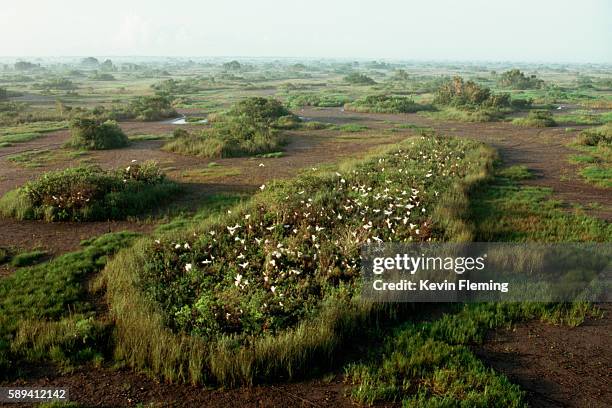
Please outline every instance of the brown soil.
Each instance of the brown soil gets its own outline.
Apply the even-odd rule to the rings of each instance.
[[[138,404],[169,407],[234,407],[255,408],[291,406],[296,407],[356,407],[347,395],[348,389],[340,377],[331,378],[327,381],[315,380],[286,384],[212,390],[188,385],[161,383],[143,375],[124,370],[112,370],[104,368],[82,368],[70,374],[58,375],[53,368],[47,367],[43,370],[37,367],[36,376],[26,381],[18,381],[10,383],[0,383],[1,386],[20,387],[55,387],[68,388],[69,399],[89,407],[132,407]],[[0,404],[0,407],[12,407],[16,404]],[[27,404],[20,404],[19,407],[32,406]]]
[[[511,330],[498,331],[490,334],[483,346],[475,350],[476,354],[497,371],[501,372],[527,392],[529,401],[533,407],[612,407],[612,355],[609,348],[612,343],[612,304],[599,305],[605,310],[604,318],[590,318],[581,326],[573,328],[543,324],[539,322],[532,322],[520,325]]]

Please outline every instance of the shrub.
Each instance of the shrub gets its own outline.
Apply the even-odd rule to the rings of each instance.
[[[0,87],[0,101],[8,99],[8,93],[6,89]]]
[[[291,94],[287,99],[288,105],[293,108],[299,108],[304,106],[327,107],[338,107],[342,106],[348,101],[348,97],[341,95],[328,95],[324,94],[302,93],[295,94]]]
[[[434,99],[434,104],[466,108],[506,108],[511,106],[511,97],[507,94],[492,94],[490,89],[481,86],[472,81],[465,82],[462,77],[454,77],[451,81],[447,81],[439,87],[435,94]]]
[[[372,79],[364,74],[358,73],[352,73],[344,77],[344,81],[350,83],[350,84],[363,85],[373,85],[377,83]]]
[[[43,174],[39,179],[29,182],[19,189],[11,191],[0,199],[0,214],[20,219],[43,219],[47,221],[81,221],[115,219],[122,219],[128,216],[135,216],[167,200],[169,195],[178,191],[178,185],[167,180],[155,162],[145,162],[141,165],[134,164],[122,169],[107,171],[91,166],[74,167],[59,171],[54,171]]]
[[[127,146],[130,142],[116,122],[112,121],[108,121],[102,122],[96,119],[80,118],[72,119],[70,126],[71,134],[71,140],[70,144],[72,147],[90,150],[98,150],[119,148]]]
[[[508,88],[513,89],[537,89],[542,88],[544,84],[543,80],[539,79],[534,75],[527,77],[524,73],[517,69],[513,69],[502,73],[498,81],[499,86]]]
[[[409,97],[386,95],[370,95],[345,105],[345,109],[351,111],[381,113],[409,113],[426,110],[431,110],[431,106],[419,104]]]
[[[145,121],[154,121],[177,116],[177,112],[172,106],[170,97],[162,95],[155,95],[153,96],[144,96],[136,98],[130,102],[128,109],[135,118]]]
[[[240,101],[224,114],[215,116],[209,116],[210,127],[204,129],[198,134],[182,134],[177,138],[164,145],[163,149],[174,152],[212,158],[245,156],[278,151],[284,145],[285,141],[278,129],[292,128],[297,127],[299,120],[277,100],[270,98],[253,97]]]
[[[546,110],[531,110],[525,118],[518,118],[513,120],[512,123],[519,126],[544,127],[552,127],[557,125],[555,121],[551,112]]]
[[[586,129],[582,131],[578,137],[577,142],[581,145],[587,146],[612,145],[612,124],[606,124],[606,125],[598,127]]]

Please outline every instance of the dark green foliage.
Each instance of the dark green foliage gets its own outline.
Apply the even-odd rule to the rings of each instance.
[[[242,66],[238,61],[234,60],[233,61],[227,62],[222,65],[223,67],[223,69],[230,71],[238,71],[242,69]]]
[[[177,116],[176,110],[172,106],[170,97],[159,95],[153,96],[144,96],[136,98],[130,102],[128,109],[132,116],[140,120],[147,121],[154,121]]]
[[[45,173],[39,179],[29,182],[20,189],[7,193],[0,201],[0,213],[22,219],[43,219],[49,221],[76,221],[118,219],[139,215],[167,200],[170,195],[177,192],[179,186],[167,180],[155,162],[146,162],[141,165],[134,164],[126,168],[113,171],[106,171],[99,168],[89,166],[69,168],[64,170]]]
[[[352,73],[344,77],[344,81],[350,83],[350,84],[361,85],[373,85],[377,83],[372,79],[364,74],[358,73]]]
[[[284,139],[277,129],[284,129],[297,127],[299,120],[277,100],[270,98],[253,97],[237,102],[227,113],[211,118],[211,126],[202,130],[200,134],[183,134],[165,145],[163,149],[179,153],[208,157],[232,157],[259,154],[278,151],[284,143]]]
[[[427,110],[431,110],[431,106],[419,104],[409,97],[388,95],[370,95],[345,105],[345,109],[360,112],[389,113],[409,113]]]
[[[19,61],[14,64],[15,70],[21,71],[26,70],[30,70],[41,67],[40,66],[40,64],[36,64],[26,61]]]
[[[499,86],[512,89],[537,89],[542,88],[544,84],[543,80],[539,79],[534,75],[527,77],[524,73],[517,69],[513,69],[502,73],[498,81]]]
[[[103,72],[95,72],[90,78],[91,80],[98,81],[113,81],[116,79],[112,74]]]
[[[231,117],[234,121],[244,122],[248,124],[262,124],[269,125],[274,121],[284,116],[290,115],[291,113],[281,102],[273,98],[251,97],[238,102],[227,112],[226,116]]]
[[[116,122],[112,121],[108,121],[102,122],[96,119],[80,118],[75,118],[70,122],[71,138],[70,143],[72,147],[89,150],[99,150],[119,148],[127,146],[130,142]]]
[[[8,99],[8,93],[6,89],[0,87],[0,101]]]

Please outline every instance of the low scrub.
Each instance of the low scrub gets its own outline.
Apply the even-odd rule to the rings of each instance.
[[[123,219],[129,216],[136,216],[167,200],[169,196],[178,191],[178,185],[166,179],[155,162],[145,162],[141,164],[133,164],[126,168],[110,171],[90,166],[68,168],[64,170],[45,173],[39,179],[29,182],[22,187],[7,193],[0,200],[0,214],[19,219],[43,219],[47,221],[80,221],[118,219]]]
[[[364,74],[358,73],[352,73],[344,77],[344,81],[350,83],[350,84],[361,85],[373,85],[377,83],[374,80],[368,76]]]
[[[555,121],[551,112],[546,110],[531,110],[525,118],[516,118],[511,122],[515,125],[527,127],[553,127],[557,125],[556,121]]]
[[[99,150],[119,148],[127,146],[130,143],[128,138],[115,121],[108,121],[102,122],[96,119],[78,118],[72,120],[70,124],[71,138],[70,145],[75,148],[89,150]]]
[[[469,230],[463,223],[449,220],[466,205],[464,184],[485,178],[493,158],[491,152],[475,142],[429,137],[410,140],[359,162],[347,163],[330,172],[316,171],[285,183],[262,187],[263,192],[225,215],[207,220],[187,231],[170,233],[155,240],[143,240],[133,248],[118,255],[104,272],[104,280],[113,315],[117,323],[117,355],[133,366],[149,369],[171,380],[210,381],[228,385],[296,376],[313,370],[315,366],[329,364],[338,348],[377,314],[382,312],[366,302],[359,301],[359,248],[365,243],[379,241],[409,242],[447,239],[470,240]]]
[[[586,129],[581,132],[577,139],[577,143],[581,145],[586,146],[612,145],[612,124],[606,124],[606,125],[598,127]]]
[[[349,99],[347,96],[341,95],[318,94],[312,93],[293,93],[288,96],[287,101],[288,106],[292,108],[300,108],[304,106],[325,107],[340,107],[347,103]]]
[[[276,99],[255,97],[246,99],[237,103],[226,113],[209,118],[211,125],[197,134],[186,132],[164,145],[163,149],[178,153],[213,158],[247,156],[279,151],[285,142],[279,129],[290,129],[299,126],[299,120]]]
[[[513,105],[509,94],[493,94],[490,89],[479,85],[472,81],[465,81],[460,77],[455,77],[451,80],[441,85],[436,92],[434,98],[434,104],[459,108],[484,109],[494,109],[509,108]]]
[[[345,109],[349,111],[380,113],[410,113],[420,111],[432,110],[431,106],[417,103],[411,98],[403,96],[381,95],[370,95],[345,105]]]
[[[544,81],[536,77],[535,75],[527,76],[524,73],[517,69],[512,69],[501,74],[498,83],[500,87],[508,88],[517,90],[532,89],[538,89],[544,87]]]

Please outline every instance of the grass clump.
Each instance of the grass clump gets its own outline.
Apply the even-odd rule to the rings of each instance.
[[[167,200],[168,196],[178,191],[178,185],[167,180],[155,162],[144,162],[113,171],[107,171],[91,166],[75,167],[43,174],[40,178],[6,194],[0,200],[0,214],[19,219],[43,219],[47,221],[81,221],[115,219],[122,219],[128,216],[135,216]]]
[[[297,125],[298,120],[279,101],[269,98],[253,97],[241,101],[234,105],[228,112],[211,119],[211,126],[204,129],[198,134],[184,132],[175,139],[165,144],[162,149],[178,153],[213,158],[248,156],[278,151],[286,142],[278,130],[282,128],[291,128]]]
[[[586,155],[575,155],[570,157],[570,161],[580,164],[588,164],[588,166],[580,169],[579,174],[588,182],[604,188],[612,188],[612,125],[608,123],[602,126],[583,130],[577,137],[575,142],[570,146],[588,154]]]
[[[75,148],[90,150],[97,150],[112,149],[124,147],[129,144],[129,140],[115,121],[108,121],[102,122],[96,119],[78,118],[72,120],[70,125],[71,135],[70,145]]]
[[[106,348],[110,339],[110,332],[106,325],[92,319],[93,306],[88,301],[85,279],[90,274],[100,270],[106,263],[110,255],[130,244],[136,236],[135,233],[122,232],[108,234],[82,242],[82,250],[62,255],[46,263],[31,267],[19,268],[11,275],[0,280],[0,376],[17,374],[23,361],[38,361],[43,358],[52,360],[58,363],[68,363],[75,360],[90,359],[95,353],[94,346]]]
[[[331,94],[331,95],[326,94],[304,93],[292,93],[287,98],[287,103],[290,108],[300,108],[305,106],[324,107],[340,107],[347,103],[349,99],[348,96]]]
[[[30,252],[20,253],[13,256],[11,260],[11,265],[15,267],[19,267],[30,266],[38,263],[49,254],[45,251],[36,250]]]
[[[359,85],[373,85],[377,83],[373,80],[373,79],[366,75],[361,73],[356,73],[356,72],[348,75],[344,77],[344,81],[350,84]]]
[[[553,117],[552,112],[545,110],[531,110],[525,118],[517,118],[512,121],[513,125],[528,127],[553,127],[557,125],[557,123]]]
[[[349,111],[379,113],[409,113],[427,110],[431,110],[431,106],[417,103],[412,99],[404,96],[382,95],[370,95],[363,98],[358,99],[351,103],[345,105],[345,109]]]

